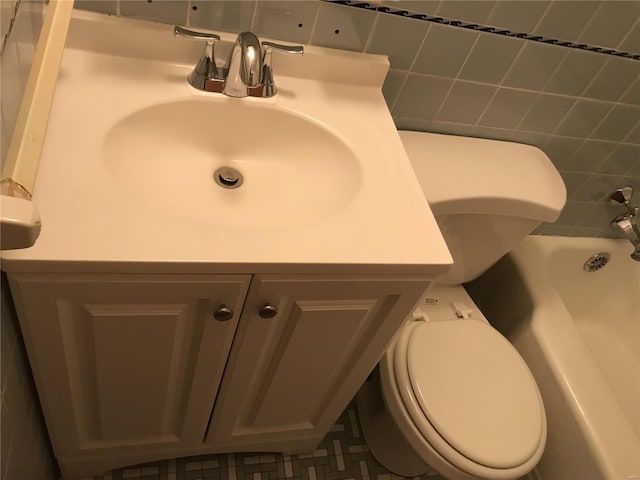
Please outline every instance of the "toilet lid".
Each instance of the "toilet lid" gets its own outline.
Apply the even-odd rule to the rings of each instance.
[[[512,468],[523,464],[535,454],[543,436],[544,422],[544,411],[537,386],[526,364],[511,344],[489,325],[477,320],[454,320],[456,321],[425,322],[413,330],[406,344],[409,381],[422,412],[444,440],[463,456],[478,464],[497,469]]]

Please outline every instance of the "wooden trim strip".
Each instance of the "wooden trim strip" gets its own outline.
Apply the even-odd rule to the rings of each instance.
[[[49,117],[73,6],[73,0],[50,0],[45,15],[42,30],[35,51],[34,57],[5,163],[2,172],[2,194],[21,197],[29,200],[32,196],[41,152],[48,124]]]

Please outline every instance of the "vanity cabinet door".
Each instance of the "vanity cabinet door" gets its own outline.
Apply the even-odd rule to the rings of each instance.
[[[62,464],[81,462],[83,458],[132,457],[174,450],[178,447],[201,446],[250,279],[250,275],[140,275],[14,274],[11,278],[11,285],[37,386],[55,452]],[[216,320],[212,315],[223,304],[236,313],[225,321]],[[216,317],[229,317],[224,312]]]
[[[223,450],[259,451],[277,446],[279,450],[292,453],[315,448],[377,363],[387,345],[428,286],[428,281],[423,279],[344,279],[313,276],[255,275],[252,281],[207,435],[206,442]]]

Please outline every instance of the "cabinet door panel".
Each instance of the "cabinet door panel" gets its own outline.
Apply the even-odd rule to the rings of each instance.
[[[365,328],[381,318],[375,315],[376,301],[306,301],[293,302],[289,315],[282,319],[282,331],[274,339],[274,353],[262,377],[257,379],[260,384],[254,403],[248,413],[247,424],[256,429],[270,429],[277,425],[286,425],[292,428],[312,428],[319,420],[328,400],[329,386],[344,381],[345,372],[343,366],[348,363]],[[281,394],[290,390],[289,396]]]
[[[73,275],[37,275],[20,274],[12,277],[12,286],[29,354],[56,454],[60,457],[101,452],[110,455],[161,450],[201,443],[235,331],[239,313],[226,323],[213,320],[211,310],[222,302],[240,313],[250,276],[165,276]]]
[[[286,442],[323,436],[354,394],[378,360],[388,342],[428,285],[425,280],[321,280],[305,277],[254,276],[207,436],[207,442],[221,447],[258,448],[282,441],[285,449]],[[261,318],[257,312],[266,302],[278,307],[279,315],[269,319]]]

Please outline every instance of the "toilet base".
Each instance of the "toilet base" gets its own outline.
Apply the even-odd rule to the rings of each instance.
[[[369,449],[378,462],[393,473],[408,477],[420,476],[426,473],[435,473],[415,452],[413,448],[406,440],[393,419],[387,411],[382,399],[377,368],[370,380],[366,381],[357,394],[356,401],[361,427],[365,440]]]

